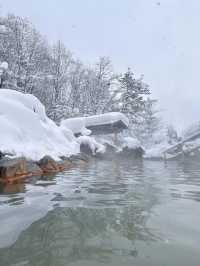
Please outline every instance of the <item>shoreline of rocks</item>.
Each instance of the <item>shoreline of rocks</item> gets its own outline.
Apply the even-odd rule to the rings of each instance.
[[[88,162],[88,156],[81,154],[73,155],[69,157],[62,157],[60,161],[56,161],[49,156],[44,156],[41,160],[37,161],[32,161],[27,159],[23,157],[19,158],[11,158],[2,156],[0,160],[0,183],[3,184],[13,183],[20,182],[28,178],[36,176],[41,176],[51,174],[55,174],[67,170],[71,169],[71,168],[84,163],[84,164]]]

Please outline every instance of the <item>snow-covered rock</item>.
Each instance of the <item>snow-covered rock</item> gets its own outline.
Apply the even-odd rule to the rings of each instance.
[[[167,143],[163,143],[165,142],[158,144],[153,146],[150,148],[146,150],[145,149],[145,153],[143,157],[147,159],[163,159],[164,157],[164,151],[171,146]]]
[[[59,156],[66,156],[80,152],[79,151],[79,145],[70,130],[64,130],[59,127],[51,120],[46,116],[44,107],[38,99],[32,95],[26,94],[11,90],[1,89],[0,94],[0,151],[4,152],[8,152],[16,156],[24,156],[29,159],[38,160],[42,158],[43,156],[48,155],[55,159],[59,159]]]
[[[104,153],[106,149],[106,147],[102,144],[96,141],[93,137],[85,136],[81,136],[77,138],[77,140],[80,145],[80,147],[83,147],[83,150],[86,146],[88,148],[90,152],[94,155],[97,153]]]
[[[123,140],[122,148],[136,149],[141,147],[141,143],[136,138],[128,137],[124,137]]]

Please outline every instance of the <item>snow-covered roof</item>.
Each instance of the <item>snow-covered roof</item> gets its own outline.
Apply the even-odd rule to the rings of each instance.
[[[92,132],[89,132],[91,130],[102,127],[105,132],[108,131],[108,126],[112,127],[114,125],[118,126],[124,129],[124,128],[128,128],[129,122],[128,118],[123,114],[119,112],[112,112],[108,113],[99,115],[95,115],[87,117],[72,118],[61,121],[61,127],[66,127],[72,130],[74,134],[78,134],[79,133],[83,135],[88,135]],[[111,133],[112,129],[109,129],[109,133]],[[116,123],[121,123],[120,125]],[[89,130],[88,133],[86,130]],[[86,132],[86,134],[83,133]],[[114,127],[113,130],[114,132]]]

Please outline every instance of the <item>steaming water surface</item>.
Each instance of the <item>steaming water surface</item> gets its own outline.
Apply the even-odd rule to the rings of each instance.
[[[55,176],[31,180],[29,183],[12,185],[1,187],[0,196],[0,266],[20,266],[24,265],[47,266],[59,266],[63,265],[78,266],[92,266],[103,265],[124,266],[128,265],[155,266],[169,265],[200,266],[200,168],[199,159],[188,159],[184,161],[169,162],[165,163],[161,161],[139,161],[129,158],[104,160],[94,160],[87,164]]]

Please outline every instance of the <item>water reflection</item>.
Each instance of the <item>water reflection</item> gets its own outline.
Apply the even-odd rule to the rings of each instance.
[[[136,208],[133,206],[120,208],[91,209],[87,208],[57,208],[50,212],[43,218],[32,224],[28,229],[21,233],[20,237],[11,247],[2,249],[0,251],[1,265],[18,265],[18,262],[27,261],[28,265],[41,265],[65,265],[80,260],[92,260],[106,263],[110,261],[113,254],[117,256],[137,256],[138,252],[134,244],[135,240],[142,240],[149,241],[155,239],[146,226],[146,222],[149,214],[140,208]]]
[[[200,200],[200,170],[199,161],[200,157],[199,156],[190,158],[192,157],[183,158],[177,161],[166,163],[165,166],[169,174],[169,179],[171,186],[171,195],[175,198],[180,198],[194,200],[199,202]]]
[[[166,163],[153,161],[132,160],[127,158],[123,160],[94,160],[87,165],[55,176],[32,179],[30,183],[4,186],[0,191],[0,216],[2,227],[0,234],[0,244],[5,247],[0,249],[0,266],[11,265],[30,265],[55,266],[66,265],[86,261],[92,265],[99,263],[109,264],[120,265],[115,258],[130,258],[128,265],[133,265],[134,261],[140,261],[144,251],[140,247],[139,243],[145,243],[151,246],[155,243],[166,243],[170,230],[178,227],[174,238],[180,239],[180,233],[182,236],[182,224],[175,224],[180,218],[177,210],[180,209],[186,221],[189,215],[198,221],[198,211],[189,214],[188,209],[183,207],[185,203],[181,200],[186,200],[190,210],[197,207],[192,202],[199,202],[200,196],[200,186],[199,176],[200,168],[197,161],[193,160],[170,162]],[[173,217],[176,222],[168,227],[167,221],[170,217],[169,213],[173,213]],[[196,228],[189,222],[187,231],[196,234]],[[161,228],[166,221],[167,233]],[[157,253],[152,253],[154,257],[159,257]],[[187,238],[193,238],[193,234]],[[9,242],[5,241],[10,238]],[[164,246],[164,250],[168,247]]]

